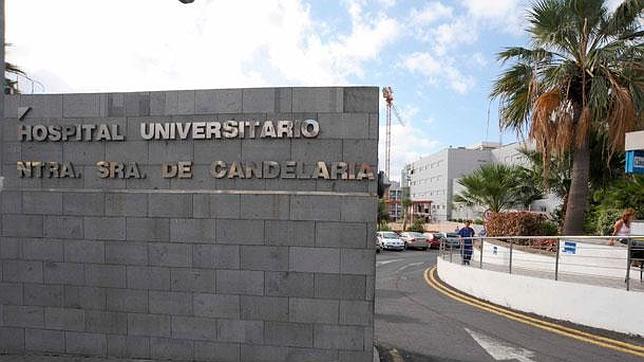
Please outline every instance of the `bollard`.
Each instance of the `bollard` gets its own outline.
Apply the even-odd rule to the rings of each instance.
[[[509,272],[511,275],[512,271],[512,265],[513,247],[513,241],[514,240],[510,239],[509,257]]]
[[[561,240],[558,239],[557,242],[556,252],[555,267],[555,280],[558,280],[559,259],[560,255],[560,250]]]
[[[626,290],[629,291],[630,289],[630,272],[631,258],[631,254],[632,244],[631,239],[627,239],[628,244],[627,245],[627,255],[626,276],[625,280],[626,286]]]
[[[480,269],[484,268],[483,267],[483,252],[484,242],[483,238],[480,238]]]

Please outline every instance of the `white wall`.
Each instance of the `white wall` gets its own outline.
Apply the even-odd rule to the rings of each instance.
[[[621,279],[625,278],[627,259],[627,247],[620,245],[613,246],[576,242],[575,254],[563,253],[565,241],[561,240],[560,247],[559,273],[582,274],[586,276],[604,278],[608,277]],[[537,271],[554,272],[556,261],[554,256],[526,252],[513,249],[513,268],[523,268]],[[495,245],[491,242],[484,242],[483,253],[483,263],[507,266],[509,265],[509,248],[502,246]],[[472,259],[476,261],[480,260],[480,251],[475,248]],[[631,268],[631,278],[639,277],[639,269]],[[496,246],[496,255],[494,250]]]
[[[631,291],[544,279],[492,271],[450,263],[438,258],[438,274],[441,279],[453,287],[475,297],[514,309],[552,318],[603,329],[644,336],[644,313],[641,313],[644,294]]]
[[[644,221],[640,220],[638,221],[633,221],[631,227],[631,234],[634,235],[644,235]]]

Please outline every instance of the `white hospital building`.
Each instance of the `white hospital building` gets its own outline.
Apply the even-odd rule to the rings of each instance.
[[[457,183],[459,178],[470,173],[484,164],[491,163],[500,163],[510,165],[526,165],[529,161],[520,151],[524,144],[516,143],[505,145],[489,142],[484,142],[468,147],[450,147],[406,165],[401,172],[401,183],[403,187],[409,187],[409,193],[412,201],[431,201],[431,218],[434,222],[460,218],[467,219],[473,219],[482,217],[483,210],[479,208],[470,208],[453,204],[453,196],[462,190],[462,186]],[[560,201],[553,197],[536,201],[530,206],[531,210],[551,213],[560,205]]]

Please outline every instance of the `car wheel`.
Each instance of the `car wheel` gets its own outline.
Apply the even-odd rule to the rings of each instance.
[[[403,248],[403,250],[408,250],[408,245],[405,241]]]

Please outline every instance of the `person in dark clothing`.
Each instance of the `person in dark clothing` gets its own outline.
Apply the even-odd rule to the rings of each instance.
[[[465,226],[458,231],[459,236],[462,238],[462,242],[463,248],[462,247],[463,265],[469,265],[472,257],[473,249],[473,240],[468,238],[475,236],[475,231],[470,227],[471,221],[467,220]]]

